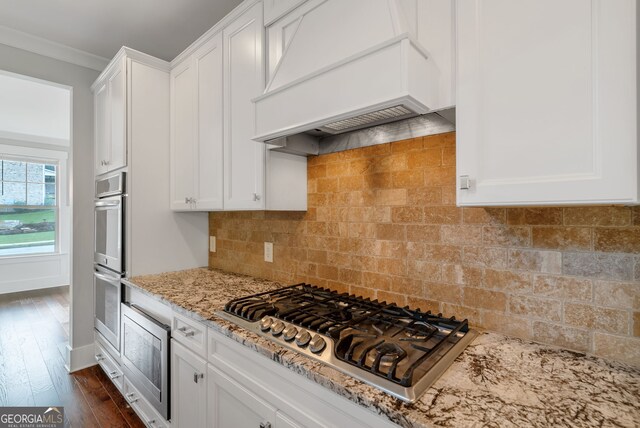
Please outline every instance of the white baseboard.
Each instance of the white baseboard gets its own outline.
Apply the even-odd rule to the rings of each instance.
[[[76,348],[72,348],[67,344],[68,356],[66,363],[66,368],[70,373],[89,367],[96,365],[97,363],[95,359],[95,349],[94,342],[88,345]]]

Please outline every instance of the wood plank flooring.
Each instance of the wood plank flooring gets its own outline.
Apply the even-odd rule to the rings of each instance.
[[[69,328],[69,299],[68,286],[50,289],[0,295],[0,406],[64,406],[66,427],[100,427],[137,428],[145,426],[98,365],[70,374],[65,370],[63,353],[68,342]]]

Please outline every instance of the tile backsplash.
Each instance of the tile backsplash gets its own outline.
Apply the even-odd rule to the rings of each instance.
[[[308,212],[232,212],[210,213],[210,234],[217,237],[217,253],[210,253],[208,266],[288,283],[306,282],[381,300],[467,318],[473,326],[640,365],[640,209],[624,207],[458,208],[455,204],[455,132],[312,157],[308,161]],[[274,242],[274,263],[263,262],[264,242]]]

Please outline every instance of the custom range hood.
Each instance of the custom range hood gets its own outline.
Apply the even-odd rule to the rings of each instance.
[[[283,137],[305,133],[318,137],[342,133],[421,115],[436,110],[453,106],[453,2],[421,0],[311,0],[300,6],[304,11],[281,31],[283,53],[272,72],[264,94],[254,99],[256,114],[256,140],[282,146]],[[432,39],[439,46],[426,47]]]

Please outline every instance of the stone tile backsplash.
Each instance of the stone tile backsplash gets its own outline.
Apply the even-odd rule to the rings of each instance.
[[[626,207],[456,208],[455,203],[455,132],[308,158],[308,212],[223,212],[210,214],[210,234],[217,237],[217,253],[210,253],[209,267],[290,283],[305,282],[467,319],[476,327],[624,361],[640,367],[640,209]],[[263,262],[263,242],[274,242],[274,263]]]

